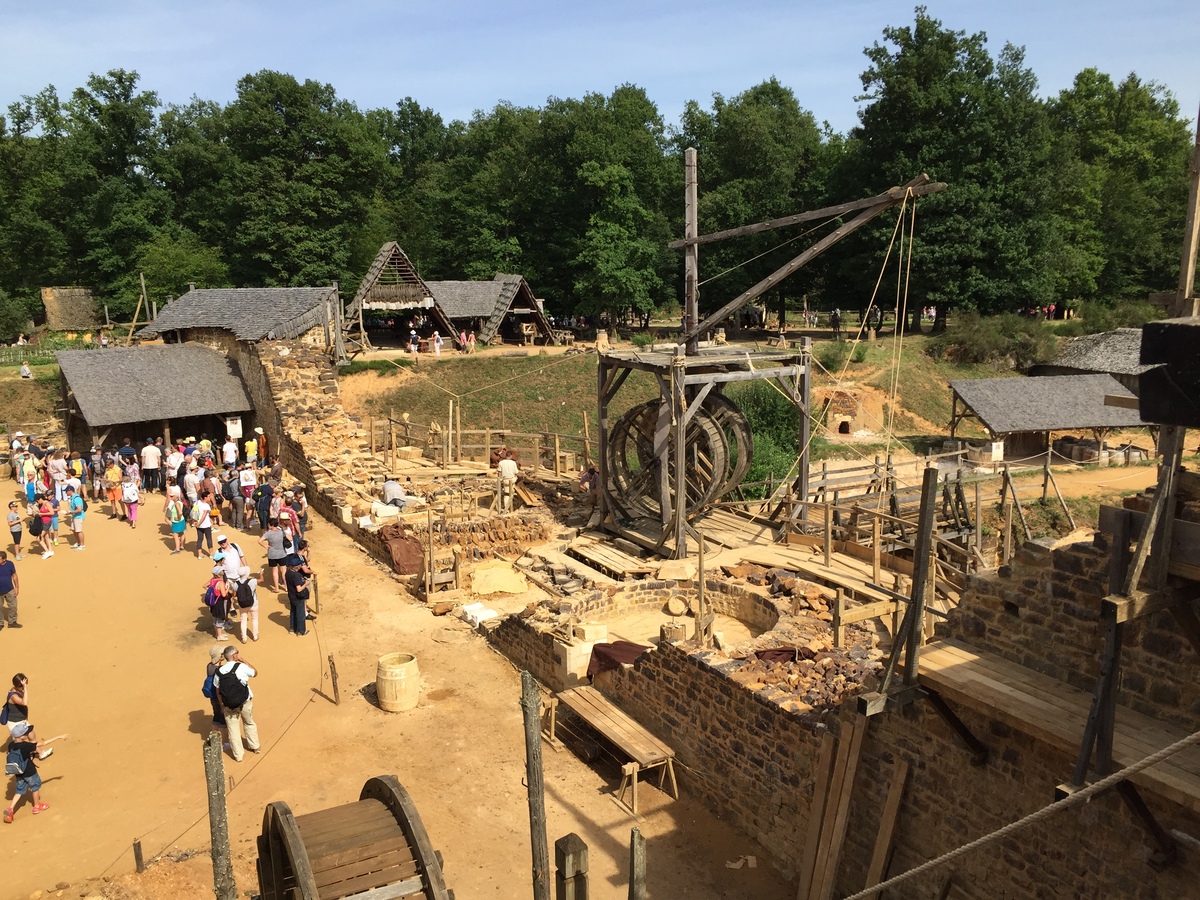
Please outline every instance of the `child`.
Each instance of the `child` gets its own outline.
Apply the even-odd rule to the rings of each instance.
[[[126,516],[132,529],[136,529],[140,497],[138,483],[129,475],[125,475],[121,487],[121,497],[126,510]]]
[[[16,775],[13,806],[4,810],[3,819],[5,823],[11,824],[24,796],[28,794],[32,803],[32,811],[35,816],[47,810],[50,805],[42,802],[40,792],[42,781],[37,770],[36,761],[48,757],[50,752],[41,750],[55,741],[68,739],[67,733],[44,741],[38,741],[32,724],[26,722],[19,725],[13,732],[13,736],[6,759],[6,773]]]

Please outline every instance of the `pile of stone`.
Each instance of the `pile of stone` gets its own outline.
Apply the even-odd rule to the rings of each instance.
[[[561,561],[552,561],[541,555],[528,554],[518,559],[516,565],[528,575],[532,576],[534,582],[560,596],[567,597],[574,597],[593,590],[595,586],[594,582],[576,569]]]

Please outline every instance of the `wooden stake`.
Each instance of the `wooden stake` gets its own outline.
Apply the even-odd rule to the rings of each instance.
[[[553,468],[554,473],[557,477],[561,475],[561,462],[560,437],[556,432],[553,437],[553,455],[554,453]]]
[[[427,506],[427,554],[426,577],[426,599],[428,603],[433,590],[434,558],[433,517],[433,511],[431,506]]]
[[[646,841],[639,828],[635,827],[631,829],[630,848],[630,876],[628,896],[629,900],[646,900]]]
[[[335,705],[340,705],[340,695],[337,671],[333,656],[331,653],[328,657],[328,661],[330,672]]]
[[[540,699],[536,681],[528,671],[521,671],[522,691],[521,705],[523,713],[526,753],[526,764],[532,859],[533,893],[534,900],[550,900],[550,867],[546,826],[546,818],[540,732]]]
[[[459,402],[455,407],[455,462],[462,462],[462,450],[461,405]]]
[[[591,466],[589,421],[586,409],[583,413],[583,434],[584,438],[583,445],[583,450],[584,464],[585,468]]]
[[[222,749],[222,737],[220,731],[211,731],[207,737],[203,752],[207,785],[211,848],[214,882],[214,890],[217,900],[237,900],[238,894],[233,872],[227,820],[226,793]]]
[[[144,873],[146,868],[144,860],[142,847],[140,838],[136,838],[133,843],[133,849],[135,861],[136,872],[140,874]]]
[[[832,827],[822,839],[822,849],[825,859],[819,890],[813,894],[816,900],[830,900],[834,889],[838,867],[848,824],[848,813],[863,740],[869,721],[867,717],[858,714],[849,736],[844,736],[839,742],[845,741],[849,745],[844,758],[839,751],[839,761],[844,761],[841,778],[837,778],[837,770],[831,788],[831,801],[836,795],[836,806],[829,811],[834,813]]]

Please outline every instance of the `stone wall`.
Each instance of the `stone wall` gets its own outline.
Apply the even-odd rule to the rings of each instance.
[[[823,730],[835,722],[836,713],[791,713],[762,692],[752,692],[729,677],[742,664],[714,651],[690,651],[683,645],[664,643],[657,651],[645,654],[631,667],[605,672],[595,678],[596,687],[675,750],[680,791],[698,799],[758,842],[773,856],[773,862],[791,876],[799,864],[814,789],[813,768]]]
[[[1074,761],[1070,756],[957,703],[954,708],[968,727],[990,747],[990,758],[984,766],[971,766],[969,752],[928,704],[919,702],[905,711],[881,714],[871,721],[855,783],[848,832],[835,897],[862,890],[896,757],[902,757],[912,766],[897,823],[894,857],[888,873],[900,874],[1050,804],[1055,786],[1070,774]],[[1181,845],[1179,864],[1158,873],[1146,863],[1155,846],[1115,793],[1109,792],[1076,809],[1059,812],[1033,826],[886,892],[893,900],[924,900],[938,896],[946,877],[953,874],[956,900],[1033,900],[1037,898],[1133,898],[1160,900],[1200,896],[1200,853]],[[1162,825],[1200,837],[1200,817],[1145,791],[1141,794]]]
[[[1101,599],[1107,594],[1109,553],[1106,539],[1099,533],[1093,541],[1050,549],[1036,542],[1027,543],[1000,575],[972,575],[962,601],[939,628],[939,635],[957,638],[1090,693],[1095,689],[1102,649]],[[1118,702],[1159,719],[1192,731],[1200,729],[1200,666],[1188,641],[1179,633],[1170,612],[1160,612],[1126,623],[1123,645],[1122,672]]]

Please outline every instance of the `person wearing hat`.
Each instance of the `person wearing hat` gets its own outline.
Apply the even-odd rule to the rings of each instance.
[[[230,573],[230,578],[237,578],[237,572],[240,568],[248,566],[248,561],[238,543],[230,542],[227,535],[221,533],[216,536],[217,547],[219,552],[226,554],[228,564],[226,568]]]
[[[259,753],[261,748],[257,727],[253,717],[253,693],[249,686],[249,679],[256,676],[257,670],[242,659],[236,647],[231,646],[223,649],[223,662],[218,669],[214,678],[214,685],[222,704],[222,708],[227,725],[231,753],[235,761],[241,762],[244,755],[243,745],[253,753]],[[237,707],[228,706],[227,698],[235,690],[242,696]],[[221,691],[221,683],[226,680],[240,682],[240,686],[231,683],[225,691]]]
[[[308,614],[306,604],[310,596],[309,579],[301,570],[304,565],[304,559],[296,553],[285,558],[286,568],[285,581],[290,609],[289,632],[301,636],[307,635],[306,621],[316,618]]]
[[[210,647],[210,660],[206,668],[206,676],[202,692],[205,696],[209,698],[213,714],[211,719],[212,725],[222,733],[223,741],[227,742],[227,724],[217,691],[214,682],[214,677],[223,661],[222,656],[224,648],[219,644],[215,644]]]
[[[0,629],[6,625],[11,628],[22,628],[18,621],[18,610],[19,580],[14,563],[8,559],[5,551],[0,550]]]
[[[69,485],[66,489],[68,515],[70,519],[72,531],[76,539],[74,550],[86,550],[84,534],[84,521],[86,514],[84,499],[73,485]]]
[[[6,763],[15,762],[22,767],[16,777],[14,792],[15,799],[12,806],[3,811],[3,822],[12,824],[16,812],[27,794],[30,799],[33,814],[37,815],[49,809],[49,804],[43,803],[40,794],[42,780],[38,773],[36,762],[48,756],[49,752],[41,752],[43,748],[56,741],[68,739],[68,734],[63,734],[43,741],[39,740],[32,724],[25,721],[13,733],[13,739],[9,746]]]

